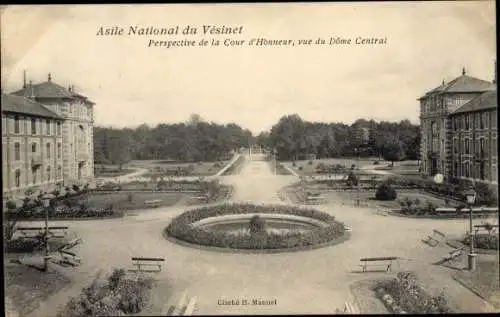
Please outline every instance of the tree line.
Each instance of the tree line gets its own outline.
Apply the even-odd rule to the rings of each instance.
[[[377,122],[373,120],[359,119],[350,126],[342,123],[305,122],[298,114],[284,116],[273,126],[269,132],[263,132],[256,137],[256,142],[263,147],[274,149],[279,160],[297,160],[313,156],[319,158],[354,156],[366,157],[371,156],[378,156],[390,161],[396,161],[406,159],[415,160],[419,159],[420,145],[420,129],[418,125],[411,124],[409,120],[403,120],[399,122]]]
[[[94,158],[96,164],[117,164],[121,166],[130,160],[148,160],[167,159],[181,161],[215,161],[227,158],[233,151],[255,144],[276,152],[278,160],[295,160],[313,156],[319,158],[350,156],[379,156],[391,161],[406,159],[419,160],[420,142],[419,126],[411,124],[407,119],[397,122],[389,122],[360,119],[352,124],[312,122],[304,121],[296,114],[283,116],[270,130],[256,135],[234,123],[220,124],[205,121],[198,115],[192,115],[187,122],[171,124],[158,124],[155,128],[144,124],[134,128],[124,128],[94,127]]]
[[[94,127],[94,159],[96,164],[117,164],[121,166],[131,160],[147,160],[166,159],[178,161],[196,162],[201,161],[215,161],[225,159],[230,156],[232,151],[247,146],[254,141],[251,131],[233,123],[225,124],[210,123],[205,121],[198,115],[192,115],[188,122],[171,124],[158,124],[155,128],[143,124],[134,129],[130,128],[121,129],[104,127]]]

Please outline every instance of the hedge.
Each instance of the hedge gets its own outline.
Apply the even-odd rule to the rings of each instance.
[[[282,249],[315,245],[325,243],[331,241],[344,234],[344,228],[343,224],[336,221],[334,217],[320,211],[295,207],[277,205],[263,206],[248,204],[223,204],[223,205],[204,207],[188,211],[173,219],[169,226],[165,229],[165,233],[169,236],[189,243],[208,246],[236,249]],[[236,214],[251,214],[253,213],[262,213],[285,214],[300,216],[320,220],[327,223],[327,226],[315,228],[305,232],[299,231],[280,233],[266,231],[258,235],[238,234],[222,231],[212,230],[201,227],[192,226],[192,224],[204,218]]]

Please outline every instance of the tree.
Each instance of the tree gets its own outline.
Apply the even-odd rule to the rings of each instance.
[[[402,144],[400,143],[402,142],[395,141],[391,141],[393,142],[384,145],[382,153],[384,159],[391,162],[392,166],[394,165],[394,161],[399,161],[404,159],[405,155],[404,149]]]

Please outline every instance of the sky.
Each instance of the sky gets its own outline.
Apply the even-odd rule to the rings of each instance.
[[[154,126],[160,123],[185,122],[194,112],[206,120],[221,123],[233,122],[256,133],[270,129],[283,115],[295,113],[309,121],[353,123],[357,118],[391,121],[406,119],[418,124],[419,106],[417,99],[427,91],[459,76],[465,67],[468,75],[487,80],[493,80],[496,54],[495,1],[441,2],[231,4],[110,5],[18,6],[3,7],[1,12],[2,87],[5,93],[21,88],[24,69],[27,73],[27,78],[35,83],[47,80],[47,73],[51,73],[53,81],[63,86],[74,85],[77,90],[95,102],[95,124],[118,127],[134,127],[144,123]],[[253,38],[295,40],[296,46],[242,46],[148,47],[149,40],[196,40],[228,39],[249,41]],[[100,27],[123,27],[126,34],[130,26],[168,28],[179,26],[180,31],[187,25],[197,28],[197,34],[145,36],[97,36]],[[337,37],[354,39],[359,36],[365,38],[386,38],[388,43],[380,45],[297,45],[298,40]],[[203,25],[242,27],[242,34],[227,35],[203,35]]]

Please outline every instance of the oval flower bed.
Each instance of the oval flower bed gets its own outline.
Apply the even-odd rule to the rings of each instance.
[[[320,211],[289,206],[275,205],[231,204],[224,204],[204,207],[188,211],[175,218],[165,230],[165,234],[169,237],[192,244],[222,248],[246,250],[254,249],[271,249],[275,250],[306,247],[325,244],[344,236],[345,231],[342,223],[336,221],[334,217]],[[192,225],[204,218],[243,214],[275,214],[292,215],[309,218],[323,222],[325,225],[312,228],[306,231],[301,230],[282,232],[264,231],[257,234],[241,233],[235,234],[234,232],[214,230],[203,226]]]

